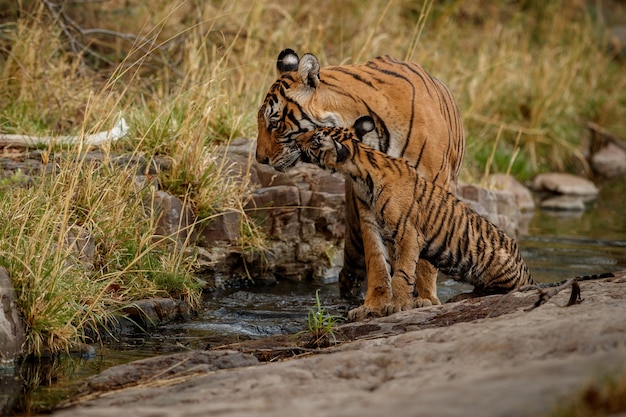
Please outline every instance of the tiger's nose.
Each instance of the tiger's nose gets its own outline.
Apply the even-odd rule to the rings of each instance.
[[[257,155],[257,162],[268,165],[270,164],[270,158],[268,156],[264,157],[259,157],[261,156]]]

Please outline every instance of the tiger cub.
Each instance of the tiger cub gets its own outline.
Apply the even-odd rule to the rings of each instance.
[[[464,203],[440,186],[421,177],[415,168],[404,159],[394,158],[361,143],[363,136],[374,129],[374,122],[368,115],[357,119],[353,128],[321,128],[301,134],[296,140],[302,152],[302,159],[328,170],[340,172],[354,181],[357,197],[365,204],[373,208],[374,218],[383,238],[390,243],[394,253],[390,254],[391,260],[392,278],[387,271],[387,288],[379,292],[390,294],[381,311],[364,312],[357,309],[350,311],[349,320],[359,319],[367,315],[386,315],[414,307],[412,294],[415,283],[416,262],[422,257],[445,273],[460,281],[473,284],[476,290],[488,293],[505,292],[521,286],[535,283],[515,241]]]

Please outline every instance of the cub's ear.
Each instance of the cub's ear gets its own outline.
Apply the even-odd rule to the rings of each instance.
[[[312,88],[317,88],[320,82],[319,74],[320,70],[319,60],[313,55],[307,52],[302,58],[299,63],[298,68],[298,75],[302,83]]]
[[[295,71],[298,69],[299,59],[298,54],[293,50],[288,48],[281,51],[277,59],[277,64],[276,68],[277,72],[277,76],[279,77],[288,72]]]
[[[347,147],[340,143],[334,140],[333,140],[336,150],[336,161],[337,163],[341,163],[348,159],[350,155],[350,152]]]
[[[365,135],[370,132],[374,130],[376,126],[374,120],[371,116],[365,115],[367,116],[362,116],[357,119],[354,123],[353,128],[354,126],[355,133],[359,140],[362,140]]]

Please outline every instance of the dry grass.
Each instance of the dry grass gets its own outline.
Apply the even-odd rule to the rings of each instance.
[[[275,57],[285,47],[316,54],[323,65],[359,62],[383,53],[414,60],[452,87],[467,125],[468,150],[462,176],[473,181],[487,172],[510,170],[523,180],[546,168],[585,170],[580,143],[585,134],[585,121],[591,120],[622,136],[626,136],[626,82],[624,64],[607,53],[602,16],[595,4],[581,1],[526,2],[371,0],[367,5],[357,0],[309,2],[260,0],[254,2],[170,0],[120,0],[73,2],[0,0],[0,117],[0,133],[55,134],[82,134],[109,129],[122,112],[131,127],[131,134],[104,151],[150,157],[157,155],[171,158],[172,170],[159,176],[160,186],[190,203],[202,219],[227,210],[242,210],[246,182],[229,175],[229,167],[214,151],[216,146],[239,136],[256,136],[256,111],[274,77]],[[169,239],[154,239],[154,223],[144,215],[148,189],[138,191],[128,169],[108,169],[83,162],[83,148],[62,150],[78,163],[61,165],[59,175],[27,188],[11,188],[20,178],[0,182],[0,230],[5,237],[0,244],[0,264],[11,268],[31,332],[29,350],[62,349],[83,336],[80,328],[106,322],[123,303],[158,292],[197,300],[198,290],[190,273],[193,263],[183,245],[172,252]],[[94,235],[98,262],[94,271],[86,271],[68,260],[73,256],[62,243],[76,226]],[[262,246],[263,238],[244,214],[241,245],[250,248]],[[55,148],[46,150],[51,156],[62,151]]]

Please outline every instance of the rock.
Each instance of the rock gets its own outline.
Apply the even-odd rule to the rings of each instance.
[[[170,298],[150,298],[137,301],[132,306],[124,308],[124,312],[131,321],[145,328],[150,328],[170,322],[177,319],[184,319],[189,317],[190,313],[190,308],[188,304],[181,300],[177,300]]]
[[[235,243],[239,238],[241,217],[241,213],[233,211],[216,214],[210,221],[204,220],[201,225],[196,227],[197,230],[194,235],[194,240],[197,245],[210,247],[215,245]]]
[[[250,210],[254,210],[262,212],[266,210],[271,211],[279,211],[288,207],[290,208],[300,206],[300,193],[298,188],[294,186],[284,185],[260,188],[253,191],[251,197],[251,202],[246,205],[245,209]]]
[[[210,372],[223,369],[238,368],[260,365],[258,359],[254,356],[233,351],[187,351],[189,352],[178,353],[140,360],[108,369],[88,379],[83,390],[111,390],[130,385],[135,385],[158,379],[162,380],[168,378],[180,378],[184,376]]]
[[[467,204],[476,212],[486,218],[510,236],[514,237],[522,230],[519,228],[521,215],[520,209],[517,204],[515,196],[512,192],[504,190],[492,190],[472,184],[459,184],[457,188],[457,195],[460,200]]]
[[[488,179],[488,185],[498,190],[507,190],[514,194],[516,204],[521,212],[529,212],[534,210],[535,204],[533,197],[529,189],[514,178],[513,176],[504,174],[491,174]]]
[[[569,194],[585,196],[595,196],[600,192],[593,182],[585,178],[565,173],[544,173],[536,176],[533,182],[533,188],[537,191],[546,191],[561,194]]]
[[[72,225],[65,236],[66,241],[66,245],[70,248],[74,258],[89,268],[92,268],[95,257],[95,243],[89,232],[82,226]]]
[[[590,134],[589,149],[588,160],[595,174],[609,179],[625,175],[626,173],[626,141],[593,122],[587,122]]]
[[[192,230],[193,224],[195,220],[195,216],[191,208],[183,203],[180,199],[164,191],[156,190],[153,196],[153,204],[150,205],[153,209],[156,216],[158,216],[155,233],[158,235],[167,237],[178,243],[185,242]]]
[[[22,346],[25,341],[25,327],[15,303],[15,294],[12,281],[7,270],[0,266],[0,369],[4,364],[11,363],[22,356]]]
[[[591,158],[590,162],[595,173],[601,176],[609,179],[619,177],[626,174],[626,151],[613,143],[608,143],[605,147],[595,153]]]
[[[480,214],[485,215],[488,213],[497,213],[497,198],[494,191],[474,184],[458,184],[457,191],[458,198],[470,205],[474,204],[474,210]]]
[[[550,210],[565,211],[585,211],[585,205],[583,200],[580,196],[572,195],[559,195],[561,196],[556,196],[543,200],[540,205],[542,209]]]
[[[538,298],[535,292],[517,293],[505,298],[494,296],[406,311],[387,317],[346,325],[339,328],[353,340],[320,351],[320,355],[299,355],[290,360],[274,361],[261,365],[215,370],[191,354],[190,365],[183,357],[154,359],[151,366],[112,368],[102,382],[92,381],[92,385],[65,408],[52,413],[53,417],[73,417],[133,415],[137,417],[159,415],[164,417],[186,415],[282,417],[298,415],[335,416],[351,417],[398,415],[450,417],[464,415],[525,417],[545,415],[557,405],[569,404],[571,396],[578,394],[592,381],[623,370],[626,362],[626,320],[615,319],[626,316],[626,283],[622,272],[621,281],[581,281],[583,303],[565,307],[570,291],[564,291],[530,312],[523,311]],[[273,353],[299,354],[301,350],[278,346]],[[259,357],[273,350],[270,345],[258,351]]]

